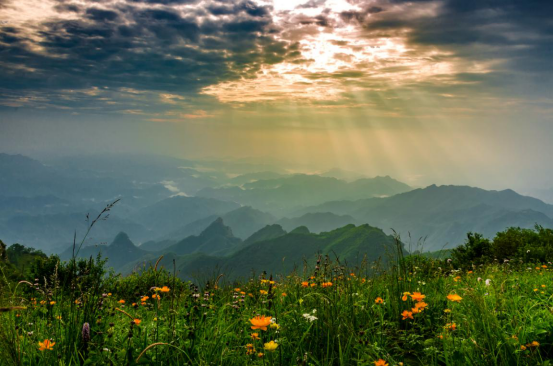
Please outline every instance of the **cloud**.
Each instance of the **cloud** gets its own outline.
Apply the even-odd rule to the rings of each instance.
[[[36,11],[29,0],[2,2],[7,17],[0,29],[0,105],[40,108],[104,110],[104,112],[141,111],[154,115],[175,110],[191,118],[204,115],[194,112],[208,108],[214,97],[220,102],[231,104],[279,102],[293,100],[299,103],[340,102],[345,106],[355,104],[360,95],[389,92],[393,90],[434,96],[495,93],[517,98],[523,93],[540,94],[549,99],[552,65],[550,44],[553,40],[553,26],[548,16],[553,12],[553,3],[534,0],[516,1],[429,0],[409,1],[397,0],[351,1],[341,0],[313,0],[294,3],[208,0],[108,0],[85,3],[81,2],[45,0]]]

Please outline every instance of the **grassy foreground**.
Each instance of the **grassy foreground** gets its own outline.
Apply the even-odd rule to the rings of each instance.
[[[294,275],[275,279],[256,277],[246,282],[225,284],[224,277],[201,287],[180,281],[165,271],[153,269],[127,277],[93,277],[82,268],[74,280],[64,284],[55,273],[48,279],[6,284],[0,319],[0,363],[15,365],[161,365],[510,365],[548,365],[553,354],[553,278],[548,264],[499,264],[455,270],[445,261],[414,258],[386,271],[376,271],[371,278],[366,276],[371,267],[350,270],[322,259],[314,270],[303,276]]]

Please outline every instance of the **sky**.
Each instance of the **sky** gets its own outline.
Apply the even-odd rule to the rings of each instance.
[[[152,153],[192,159],[245,159],[282,162],[284,168],[302,167],[313,172],[334,167],[375,175],[390,175],[417,187],[432,184],[467,184],[488,188],[553,188],[551,164],[553,128],[553,2],[545,0],[301,0],[295,1],[155,0],[0,0],[0,151],[34,156],[107,153]]]

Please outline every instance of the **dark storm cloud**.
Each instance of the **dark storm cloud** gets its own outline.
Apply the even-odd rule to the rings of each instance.
[[[0,35],[0,55],[3,66],[0,87],[23,91],[81,89],[96,86],[115,88],[127,87],[139,90],[169,91],[193,95],[204,86],[254,73],[264,64],[270,64],[282,61],[288,53],[298,51],[293,47],[289,50],[286,42],[277,41],[269,35],[277,31],[270,16],[270,8],[256,5],[251,1],[209,3],[225,7],[224,18],[206,18],[201,22],[197,18],[198,10],[193,8],[185,11],[169,7],[144,8],[135,6],[136,1],[130,1],[125,4],[108,7],[105,2],[100,5],[92,5],[85,9],[74,8],[70,3],[57,5],[67,11],[80,11],[83,15],[81,19],[50,21],[35,25],[40,38],[38,42],[21,29],[4,27]],[[156,1],[156,4],[176,4],[176,1]]]

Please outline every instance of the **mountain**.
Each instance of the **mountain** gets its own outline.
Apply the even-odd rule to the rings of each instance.
[[[278,275],[287,275],[296,270],[301,274],[305,261],[313,265],[318,254],[339,257],[340,261],[353,266],[363,260],[372,261],[382,260],[386,261],[388,255],[394,252],[396,244],[393,237],[385,234],[382,230],[366,225],[357,226],[353,225],[348,225],[333,231],[317,234],[309,233],[306,228],[269,239],[254,242],[250,245],[226,257],[220,257],[197,253],[192,255],[176,256],[167,253],[160,263],[168,269],[172,269],[172,260],[176,260],[178,276],[184,279],[196,279],[213,275],[224,274],[227,280],[244,277],[248,277],[254,272],[258,274],[265,271],[269,274]],[[136,264],[130,264],[125,268],[129,271],[136,268]],[[152,264],[157,260],[153,258],[140,263]],[[329,278],[334,275],[329,274]]]
[[[248,246],[254,243],[268,240],[282,236],[287,233],[281,226],[277,224],[268,225],[259,230],[246,239],[243,244],[244,247]]]
[[[163,235],[177,230],[185,225],[206,217],[213,215],[220,215],[241,207],[237,203],[206,198],[175,196],[163,200],[152,205],[141,209],[134,214],[131,218],[135,221],[154,231],[159,235]]]
[[[86,233],[88,225],[86,220],[87,213],[90,218],[94,218],[100,213],[94,209],[87,212],[35,215],[16,215],[0,223],[0,233],[4,241],[10,243],[19,243],[26,246],[43,250],[48,253],[62,251],[73,241],[75,231],[79,240]],[[132,233],[134,237],[143,240],[151,236],[150,231],[140,225],[117,216],[110,216],[108,220],[103,220],[96,223],[88,238],[96,243],[108,242],[121,231]]]
[[[226,255],[237,249],[242,241],[234,236],[231,229],[225,225],[222,219],[218,218],[198,236],[191,236],[184,239],[171,246],[167,247],[164,252],[174,253],[180,255],[195,253],[203,253],[209,255]]]
[[[307,213],[299,217],[291,218],[283,218],[278,221],[277,224],[281,225],[284,230],[288,231],[301,226],[307,227],[312,232],[317,233],[329,231],[342,227],[348,224],[359,224],[359,222],[350,215],[337,215],[333,213],[328,212],[324,213]]]
[[[476,231],[490,237],[510,226],[519,226],[523,228],[531,228],[537,223],[547,227],[553,227],[553,206],[534,198],[520,195],[511,190],[491,191],[465,186],[439,186],[433,185],[422,189],[418,189],[386,198],[376,198],[354,201],[335,201],[304,209],[297,212],[329,211],[337,214],[348,215],[391,232],[392,228],[400,233],[404,241],[410,236],[415,243],[419,238],[425,238],[423,250],[430,251],[455,247],[463,242],[467,232]]]
[[[147,252],[134,245],[127,234],[121,231],[108,246],[103,245],[82,247],[76,255],[80,258],[89,258],[90,256],[95,257],[99,254],[103,257],[108,259],[107,264],[108,267],[112,267],[117,270],[128,263],[136,261],[148,253]],[[72,258],[73,254],[73,246],[71,246],[59,256],[63,260],[68,260]]]
[[[393,195],[399,193],[411,190],[409,186],[393,179],[388,176],[362,179],[351,182],[344,181],[331,177],[323,177],[316,175],[297,174],[290,176],[275,179],[259,180],[245,184],[240,187],[236,186],[215,188],[204,188],[196,194],[200,197],[208,197],[223,200],[234,200],[244,205],[248,205],[258,209],[279,215],[301,207],[320,204],[330,200],[358,199]]]

